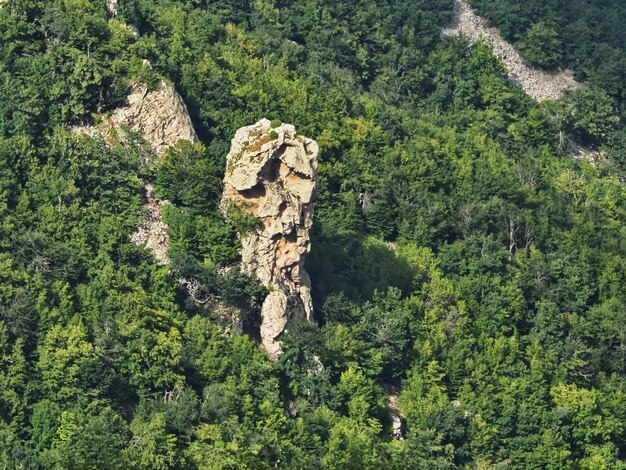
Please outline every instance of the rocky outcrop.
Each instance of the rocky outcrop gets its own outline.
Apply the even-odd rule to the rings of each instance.
[[[537,101],[552,100],[560,98],[565,91],[575,89],[581,85],[574,80],[572,71],[560,71],[553,73],[546,72],[530,66],[513,46],[504,40],[497,29],[490,26],[486,20],[475,14],[466,0],[455,0],[455,14],[451,24],[442,31],[443,38],[462,35],[472,41],[483,41],[492,47],[495,55],[499,57],[507,67],[510,80],[521,86],[526,93]]]
[[[400,404],[398,395],[398,391],[395,387],[391,386],[386,394],[386,398],[388,409],[388,413],[391,426],[391,437],[398,440],[404,440],[404,428],[401,417]]]
[[[131,87],[131,91],[126,100],[126,106],[114,110],[109,117],[103,117],[102,122],[96,127],[81,127],[73,130],[92,135],[96,133],[102,134],[112,144],[115,138],[123,140],[125,128],[139,133],[150,146],[156,156],[159,157],[180,140],[198,142],[197,137],[185,103],[173,87],[161,81],[156,90],[150,91],[144,83],[138,81]],[[151,185],[146,184],[143,209],[145,216],[143,222],[131,236],[131,241],[139,246],[146,246],[153,254],[159,263],[166,264],[170,261],[167,255],[169,247],[168,228],[162,217],[162,209],[167,202],[158,200],[154,197]]]
[[[106,0],[106,6],[108,11],[110,15],[115,16],[117,15],[117,6],[118,0]]]
[[[156,156],[159,157],[180,140],[197,142],[198,140],[186,106],[182,99],[173,86],[169,86],[163,80],[155,91],[149,91],[146,85],[139,83],[134,85],[127,99],[128,106],[116,110],[110,117],[105,125],[119,128],[126,126],[142,135],[145,141],[149,143]],[[169,229],[163,220],[162,210],[168,201],[160,201],[154,197],[151,185],[146,184],[145,189],[144,209],[145,217],[142,223],[131,236],[131,241],[138,246],[146,246],[153,254],[156,260],[161,264],[168,264],[169,239],[168,235]]]
[[[159,264],[169,264],[170,260],[168,255],[169,245],[169,228],[163,220],[162,210],[170,201],[161,201],[154,196],[152,184],[146,184],[144,188],[145,191],[143,208],[144,214],[143,221],[131,236],[131,242],[138,246],[145,246],[153,255]]]
[[[572,139],[566,139],[565,144],[563,149],[565,153],[572,156],[576,160],[588,160],[592,165],[596,166],[599,162],[608,160],[606,152],[583,145]]]
[[[318,145],[313,140],[297,135],[293,125],[283,124],[272,127],[270,120],[264,119],[253,125],[239,129],[232,141],[231,149],[227,157],[222,206],[229,217],[247,217],[256,219],[258,223],[246,233],[240,233],[242,248],[242,272],[255,276],[270,291],[262,306],[260,333],[262,343],[271,359],[280,353],[279,337],[284,330],[290,318],[299,310],[308,319],[312,319],[313,309],[310,291],[310,280],[303,267],[306,253],[310,251],[309,234],[313,219],[313,204],[317,189],[317,163]]]
[[[149,91],[147,85],[137,81],[132,87],[126,101],[128,105],[117,109],[98,127],[104,130],[115,128],[119,129],[127,127],[141,135],[157,156],[161,155],[170,147],[180,140],[195,142],[199,141],[195,132],[186,106],[182,99],[173,87],[161,81],[156,90]]]

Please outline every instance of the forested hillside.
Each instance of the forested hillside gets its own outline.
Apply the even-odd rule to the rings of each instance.
[[[547,68],[561,63],[576,70],[585,86],[555,102],[537,103],[508,81],[504,67],[487,46],[440,38],[441,29],[452,16],[453,0],[324,1],[320,0],[120,0],[114,17],[103,0],[6,0],[0,3],[0,464],[10,469],[454,469],[626,469],[626,156],[623,6],[619,1],[560,2],[471,1],[532,61]],[[225,220],[219,208],[227,152],[236,130],[264,118],[289,123],[319,144],[319,191],[306,268],[311,277],[316,323],[294,319],[282,339],[282,356],[271,362],[246,327],[257,323],[263,288],[239,272],[239,232],[248,220]],[[134,82],[155,89],[162,77],[182,95],[201,143],[182,142],[157,160],[148,144],[132,131],[115,143],[72,131],[76,126],[95,125],[123,103]],[[143,183],[153,182],[157,196],[171,201],[164,214],[170,230],[170,266],[159,265],[148,251],[129,241],[142,216]],[[572,158],[563,142],[570,139],[601,150],[604,157],[592,162]],[[192,274],[207,303],[191,300],[177,279]],[[242,315],[243,331],[224,323],[224,310]],[[401,418],[402,430],[393,427],[393,416]]]

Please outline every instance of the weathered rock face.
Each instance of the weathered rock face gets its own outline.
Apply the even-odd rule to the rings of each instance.
[[[486,20],[475,14],[466,0],[455,0],[455,17],[449,26],[442,31],[443,37],[449,37],[463,35],[471,41],[484,41],[493,48],[494,54],[502,60],[508,69],[509,79],[523,88],[526,93],[537,101],[560,99],[565,91],[577,88],[581,85],[574,80],[572,71],[562,71],[551,73],[535,68],[527,64],[515,47],[504,40],[497,29],[490,26]]]
[[[146,184],[144,188],[145,192],[145,197],[143,206],[144,216],[143,222],[137,228],[131,236],[131,242],[138,246],[145,246],[153,255],[160,265],[169,264],[170,260],[168,255],[169,245],[169,228],[163,220],[162,210],[170,202],[158,200],[154,195],[152,185]]]
[[[307,319],[311,319],[313,310],[310,289],[310,280],[303,268],[305,255],[310,251],[309,234],[313,219],[313,204],[317,189],[317,163],[318,145],[313,140],[297,135],[294,126],[286,124],[273,128],[269,120],[264,119],[253,125],[239,129],[234,137],[227,159],[222,206],[227,213],[234,206],[259,219],[259,227],[241,235],[242,249],[242,272],[256,276],[270,292],[262,305],[261,340],[269,356],[274,359],[280,352],[279,336],[284,330],[289,319],[296,311],[302,311]]]
[[[128,106],[116,110],[109,119],[108,125],[118,128],[125,126],[140,133],[151,146],[156,155],[160,156],[181,139],[197,143],[198,140],[186,106],[182,99],[175,89],[161,81],[158,89],[149,92],[146,86],[138,83],[133,86],[132,91],[127,99]],[[168,227],[163,220],[162,211],[167,202],[158,200],[154,197],[151,185],[146,185],[145,192],[144,210],[146,214],[143,222],[131,236],[131,241],[139,246],[145,246],[149,249],[160,264],[168,264],[170,260],[168,256],[169,246]]]
[[[117,12],[117,6],[118,0],[106,0],[106,6],[108,11],[112,16],[116,16]]]
[[[125,127],[139,133],[151,147],[158,158],[181,139],[197,143],[198,139],[186,106],[174,88],[161,81],[158,88],[150,92],[145,84],[138,82],[133,85],[125,106],[117,109],[97,127],[82,127],[74,130],[92,135],[100,132],[107,140],[115,130],[119,134]],[[169,247],[168,228],[162,217],[162,209],[168,202],[155,199],[151,185],[146,184],[145,189],[145,199],[143,207],[145,214],[144,221],[131,236],[131,241],[139,246],[146,246],[153,254],[160,264],[169,264],[168,251]]]
[[[153,91],[149,91],[146,85],[138,82],[134,84],[127,98],[127,106],[115,110],[101,126],[119,128],[126,126],[135,131],[140,133],[151,146],[157,156],[162,155],[170,147],[180,140],[185,140],[197,143],[198,140],[186,106],[181,97],[172,86],[168,86],[165,82],[161,81],[158,88]]]

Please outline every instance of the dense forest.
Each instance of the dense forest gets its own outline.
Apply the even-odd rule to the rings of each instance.
[[[462,39],[441,41],[440,30],[452,17],[454,0],[221,0],[120,0],[113,18],[103,0],[7,0],[0,3],[0,464],[10,469],[264,469],[613,469],[626,468],[626,169],[626,8],[620,0],[569,1],[473,0],[472,4],[539,67],[571,67],[585,85],[557,101],[538,104],[507,80],[504,66],[484,44],[472,45]],[[307,268],[312,280],[316,323],[294,319],[282,341],[283,354],[273,363],[258,349],[253,336],[222,324],[223,308],[257,316],[262,289],[236,269],[239,253],[236,223],[224,219],[219,204],[226,154],[235,131],[264,117],[289,123],[319,143],[319,191]],[[99,137],[71,132],[72,126],[92,124],[121,105],[136,79],[152,87],[161,76],[174,85],[187,104],[201,143],[175,146],[153,167],[145,167],[151,148],[136,134],[112,146]],[[149,252],[128,240],[141,217],[142,180],[154,180],[156,193],[172,202],[164,215],[171,229],[170,266],[159,266]],[[189,271],[218,302],[201,306],[190,302],[175,277]],[[573,159],[562,145],[563,136],[603,152],[596,162]],[[402,437],[392,431],[392,413],[402,419]]]

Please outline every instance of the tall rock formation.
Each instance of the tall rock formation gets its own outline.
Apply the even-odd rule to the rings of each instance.
[[[317,190],[317,163],[318,147],[315,141],[297,134],[293,125],[282,124],[273,128],[269,120],[263,119],[254,125],[241,128],[236,132],[227,159],[222,206],[226,212],[242,213],[259,219],[257,226],[246,233],[240,233],[242,248],[242,272],[255,276],[270,291],[262,306],[260,333],[262,343],[271,359],[276,358],[280,351],[279,337],[284,330],[289,319],[299,310],[308,319],[312,319],[313,310],[309,277],[303,268],[305,256],[310,250],[309,233],[313,219],[313,203]]]

